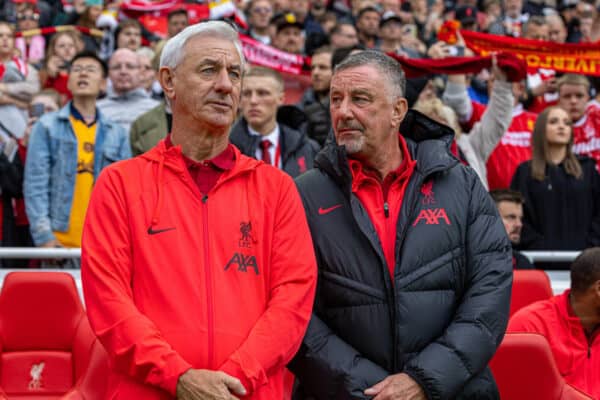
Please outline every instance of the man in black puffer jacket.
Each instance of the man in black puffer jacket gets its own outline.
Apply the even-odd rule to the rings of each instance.
[[[308,138],[305,133],[306,117],[303,111],[294,106],[283,106],[283,81],[278,72],[267,68],[254,66],[244,76],[241,100],[242,116],[233,127],[230,136],[230,141],[244,154],[264,161],[281,169],[294,178],[309,169],[313,168],[314,158],[320,148],[316,142]]]
[[[416,112],[407,112],[403,72],[396,62],[381,53],[366,51],[349,57],[336,68],[331,87],[331,115],[337,143],[329,143],[317,156],[315,168],[296,180],[305,207],[319,265],[319,280],[313,315],[300,351],[289,366],[300,382],[294,398],[323,400],[336,399],[499,399],[497,388],[487,365],[501,341],[507,324],[512,278],[511,247],[493,202],[472,169],[461,164],[450,154],[453,131]]]

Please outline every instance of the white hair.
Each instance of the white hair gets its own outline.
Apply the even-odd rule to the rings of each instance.
[[[151,60],[154,58],[155,54],[155,53],[151,48],[147,47],[141,47],[136,50],[136,54],[141,57],[144,57]]]
[[[188,40],[193,37],[201,35],[232,41],[238,53],[241,63],[242,71],[245,71],[245,59],[237,31],[229,24],[223,21],[207,21],[189,26],[173,37],[169,39],[163,49],[160,59],[159,68],[164,66],[172,68],[177,67],[184,57],[183,49]]]

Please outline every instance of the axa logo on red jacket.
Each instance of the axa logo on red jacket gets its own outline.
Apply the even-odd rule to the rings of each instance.
[[[233,266],[237,265],[237,271],[242,272],[247,272],[248,268],[252,268],[257,276],[259,273],[259,269],[257,260],[255,255],[247,254],[241,252],[235,252],[228,262],[224,267],[224,271],[228,271]],[[240,237],[238,241],[238,246],[242,249],[248,250],[252,249],[253,244],[257,242],[256,238],[252,235],[252,224],[250,221],[246,222],[242,221],[240,224]]]

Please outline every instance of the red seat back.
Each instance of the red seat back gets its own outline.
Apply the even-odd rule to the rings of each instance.
[[[533,399],[554,400],[582,400],[591,398],[566,383],[560,374],[556,366],[547,340],[542,335],[534,333],[507,333],[504,339],[490,363],[490,367],[498,386],[501,400],[529,400]]]
[[[0,386],[9,398],[26,396],[27,398],[59,396],[71,389],[89,360],[92,343],[95,338],[90,328],[72,276],[66,273],[54,272],[12,272],[6,276],[0,296]]]
[[[542,270],[513,270],[513,282],[510,309],[510,316],[520,309],[530,304],[540,300],[546,300],[553,296],[551,285],[547,274]]]
[[[62,398],[62,400],[104,400],[106,397],[106,393],[108,385],[109,365],[108,355],[100,342],[96,340],[94,344],[92,353],[89,364],[87,369],[81,378],[77,383],[74,389]]]

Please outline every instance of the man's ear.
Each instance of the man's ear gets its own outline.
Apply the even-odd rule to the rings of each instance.
[[[594,290],[594,292],[596,296],[596,298],[600,300],[600,280],[598,280],[594,282],[592,286]]]
[[[163,65],[158,72],[158,80],[161,86],[166,97],[171,100],[175,100],[175,76],[173,70],[169,67]]]
[[[392,126],[398,129],[408,110],[408,103],[405,97],[399,97],[395,102],[393,106],[391,124],[392,122]]]

